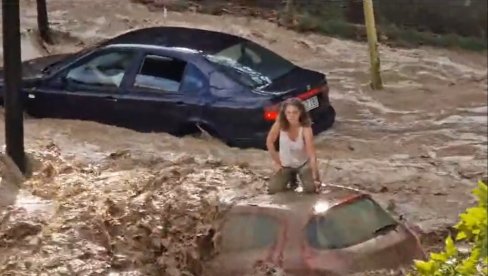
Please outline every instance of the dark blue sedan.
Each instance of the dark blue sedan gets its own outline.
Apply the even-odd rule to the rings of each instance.
[[[327,80],[324,74],[299,67],[273,52],[247,39],[224,33],[205,30],[179,27],[152,27],[128,32],[76,53],[50,56],[23,62],[23,85],[26,112],[35,117],[65,118],[97,121],[145,132],[156,131],[167,132],[178,136],[190,134],[201,128],[232,146],[264,148],[266,135],[277,114],[280,102],[290,97],[298,97],[303,100],[314,121],[313,128],[315,133],[327,130],[335,121],[335,111],[329,101]]]

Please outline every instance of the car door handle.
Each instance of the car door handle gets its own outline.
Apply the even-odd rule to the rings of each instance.
[[[186,104],[182,101],[178,101],[177,100],[176,105],[180,106]]]
[[[112,96],[107,96],[103,98],[106,100],[116,102],[117,100],[118,99]]]

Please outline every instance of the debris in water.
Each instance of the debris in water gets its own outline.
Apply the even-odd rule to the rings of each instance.
[[[24,182],[24,187],[56,206],[54,211],[43,216],[37,214],[35,208],[26,208],[26,200],[19,206],[2,212],[0,218],[0,246],[4,255],[0,255],[0,275],[35,273],[46,273],[50,275],[68,273],[82,275],[105,274],[126,271],[134,271],[143,275],[154,275],[162,272],[166,275],[201,275],[205,272],[203,264],[213,253],[212,236],[216,234],[213,226],[223,208],[219,200],[219,191],[225,189],[236,175],[242,175],[246,182],[260,182],[259,178],[244,166],[226,166],[219,160],[197,160],[189,155],[181,156],[173,161],[161,160],[167,166],[161,170],[157,163],[147,164],[131,157],[129,151],[119,151],[110,155],[98,166],[70,163],[63,159],[56,147],[50,146],[45,152],[33,154],[44,165],[32,174],[32,178]],[[116,159],[123,156],[123,161],[131,163],[123,170],[118,170]]]

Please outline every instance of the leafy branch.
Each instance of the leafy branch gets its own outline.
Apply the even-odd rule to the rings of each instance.
[[[451,236],[446,237],[444,251],[437,253],[431,253],[429,260],[425,261],[416,260],[414,266],[414,271],[413,275],[422,276],[453,276],[476,275],[488,275],[488,261],[487,252],[488,248],[487,231],[487,211],[488,191],[487,184],[479,180],[478,187],[471,192],[477,199],[478,205],[470,208],[460,215],[460,221],[453,227],[458,231],[454,241]],[[469,252],[465,253],[461,252],[454,242],[467,242],[469,245]]]

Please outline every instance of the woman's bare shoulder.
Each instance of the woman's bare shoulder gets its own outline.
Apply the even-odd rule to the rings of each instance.
[[[272,129],[278,131],[276,130],[281,130],[281,125],[279,121],[277,119],[273,124],[271,128]]]
[[[312,136],[313,138],[313,130],[311,126],[304,126],[303,129],[303,134],[308,136]]]

